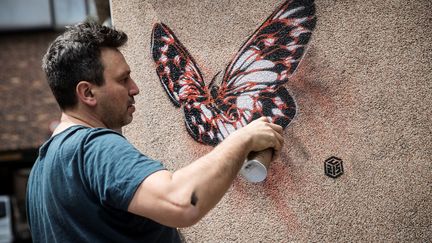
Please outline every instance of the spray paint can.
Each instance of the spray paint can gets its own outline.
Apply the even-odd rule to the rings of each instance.
[[[262,151],[256,152],[252,152],[249,154],[240,171],[240,173],[244,178],[250,182],[255,183],[262,182],[267,176],[269,166],[273,156],[273,151],[272,147]]]

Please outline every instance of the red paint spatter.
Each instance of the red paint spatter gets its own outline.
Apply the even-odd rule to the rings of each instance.
[[[286,201],[284,195],[291,195],[295,194],[295,189],[293,181],[291,179],[289,169],[285,164],[281,163],[273,163],[271,166],[270,172],[264,184],[264,190],[269,199],[273,202],[275,207],[276,213],[280,216],[281,222],[283,222],[288,232],[298,231],[299,227],[298,220],[296,216],[292,211]],[[281,185],[282,183],[285,187],[283,191],[280,191]]]
[[[239,199],[237,200],[239,204],[236,206],[240,208],[245,207],[249,204],[247,204],[248,197],[247,199],[248,192],[247,194],[247,189],[244,183],[248,183],[238,177],[233,181],[232,187],[233,185],[233,190],[235,191],[235,195],[233,195]]]

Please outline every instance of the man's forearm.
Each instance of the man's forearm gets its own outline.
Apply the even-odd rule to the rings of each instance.
[[[196,223],[209,211],[218,203],[230,186],[238,173],[247,155],[252,151],[261,151],[270,147],[279,151],[283,143],[283,138],[281,134],[283,130],[281,126],[269,123],[265,117],[255,120],[246,126],[235,131],[208,154],[191,163],[187,166],[173,173],[164,170],[156,172],[148,177],[141,183],[129,205],[128,209],[130,212],[150,218],[162,224],[174,227],[187,227]]]
[[[171,180],[179,186],[186,186],[189,190],[192,205],[198,210],[199,218],[203,216],[216,205],[223,196],[230,186],[238,173],[249,151],[248,138],[242,138],[230,136],[208,154],[200,158],[189,165],[175,172]]]

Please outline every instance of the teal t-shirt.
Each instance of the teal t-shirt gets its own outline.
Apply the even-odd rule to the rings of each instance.
[[[176,229],[162,225],[151,220],[127,212],[128,205],[141,182],[148,176],[157,171],[166,169],[161,163],[147,157],[134,148],[122,135],[112,130],[101,128],[89,128],[82,126],[73,126],[51,138],[41,146],[38,157],[32,169],[28,183],[26,200],[28,219],[32,236],[34,242],[175,242],[179,242],[179,236]]]

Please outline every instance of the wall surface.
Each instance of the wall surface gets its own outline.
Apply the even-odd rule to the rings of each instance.
[[[336,1],[325,0],[316,2],[318,22],[307,52],[295,76],[285,85],[297,101],[298,111],[295,119],[285,130],[285,143],[281,158],[272,164],[268,178],[264,183],[252,184],[239,177],[219,204],[198,225],[182,230],[187,242],[307,242],[361,241],[416,242],[432,241],[432,126],[431,122],[432,112],[432,32],[431,1]],[[246,0],[158,1],[131,0],[127,1],[112,0],[114,26],[128,32],[130,39],[123,51],[132,69],[132,75],[142,91],[136,99],[137,109],[134,122],[124,130],[125,134],[143,153],[164,162],[171,171],[182,167],[210,151],[211,147],[199,144],[188,134],[184,125],[182,110],[173,106],[160,84],[150,52],[151,31],[154,22],[163,22],[169,26],[194,57],[208,83],[216,73],[224,69],[243,43],[282,2],[273,0],[251,2]],[[332,155],[343,159],[344,174],[336,179],[324,175],[324,161]]]

